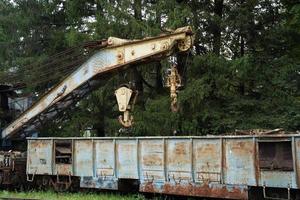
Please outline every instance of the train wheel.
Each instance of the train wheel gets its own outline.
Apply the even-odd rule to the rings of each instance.
[[[55,183],[54,188],[56,192],[65,192],[69,190],[70,186],[70,184],[66,183]]]
[[[72,182],[59,182],[55,179],[56,180],[50,179],[49,184],[52,185],[53,189],[57,192],[65,192],[69,190],[72,184]]]

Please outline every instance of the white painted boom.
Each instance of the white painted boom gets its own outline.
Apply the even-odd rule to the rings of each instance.
[[[2,138],[9,138],[18,136],[21,133],[26,133],[31,132],[44,123],[46,120],[53,119],[56,115],[75,102],[79,101],[82,97],[91,91],[91,89],[99,83],[99,76],[105,73],[123,69],[131,66],[129,64],[149,62],[166,57],[176,52],[185,51],[189,50],[192,46],[193,38],[190,27],[182,27],[171,33],[155,37],[138,40],[127,40],[110,37],[105,43],[106,47],[98,51],[75,71],[67,77],[55,87],[50,90],[40,99],[14,121],[5,128],[2,132]]]

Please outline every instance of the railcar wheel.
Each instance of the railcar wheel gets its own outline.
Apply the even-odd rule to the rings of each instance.
[[[4,178],[4,174],[1,170],[0,175],[0,185],[4,184],[3,183]]]
[[[64,192],[68,191],[71,187],[72,183],[72,181],[57,181],[57,179],[50,179],[49,181],[49,185],[52,185],[53,189],[57,192]]]
[[[69,190],[70,186],[70,184],[66,183],[55,183],[54,186],[55,191],[58,192],[65,192]]]

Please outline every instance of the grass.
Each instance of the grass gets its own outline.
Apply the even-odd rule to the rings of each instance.
[[[30,198],[34,199],[51,200],[142,200],[144,199],[142,195],[137,195],[139,194],[133,195],[125,195],[110,193],[85,193],[87,192],[81,193],[58,193],[50,191],[40,191],[20,192],[4,191],[0,191],[0,200],[2,198],[1,197],[12,198],[12,197],[17,198]]]

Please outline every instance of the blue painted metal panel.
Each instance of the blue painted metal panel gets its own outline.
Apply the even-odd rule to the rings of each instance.
[[[235,198],[239,195],[245,198],[246,186],[257,186],[255,185],[270,187],[285,187],[298,188],[297,183],[299,171],[300,153],[300,137],[295,137],[294,141],[290,137],[286,136],[281,138],[277,137],[276,142],[291,140],[296,142],[292,143],[294,167],[292,171],[272,170],[267,171],[260,169],[258,153],[256,148],[258,148],[256,137],[219,137],[211,138],[197,137],[193,138],[177,137],[133,138],[95,138],[91,139],[73,138],[74,142],[74,163],[75,175],[81,177],[81,187],[97,188],[104,189],[117,189],[118,180],[123,178],[130,179],[139,179],[141,184],[140,187],[141,191],[171,193],[176,194],[179,192],[185,194],[189,192],[198,196],[204,196],[205,190],[209,193],[205,196],[212,196],[216,197],[223,192],[230,196]],[[49,139],[33,139],[29,141],[28,151],[30,156],[34,155],[40,159],[42,154],[37,154],[34,152],[51,152],[53,149]],[[44,144],[48,144],[48,150],[44,149]],[[49,172],[54,171],[50,165]],[[47,158],[52,158],[52,155],[46,155]],[[41,170],[46,169],[41,166]],[[274,138],[269,137],[270,141]],[[34,173],[31,169],[30,174]]]
[[[116,179],[105,178],[95,177],[81,177],[80,182],[80,187],[85,188],[91,188],[102,189],[117,190],[118,188],[118,180]]]
[[[226,159],[224,168],[225,182],[227,184],[237,184],[256,185],[255,166],[255,144],[252,138],[248,139],[242,139],[244,140],[236,139],[225,139],[225,153]]]
[[[294,172],[292,171],[261,171],[260,174],[260,186],[273,187],[278,187],[287,188],[294,187],[296,186]]]
[[[47,174],[51,175],[52,174],[52,170],[53,164],[52,166],[53,150],[53,141],[49,139],[50,140],[32,140],[28,141],[27,162],[27,174]]]
[[[113,140],[95,140],[94,143],[95,151],[94,149],[95,154],[94,159],[95,157],[94,165],[94,169],[95,173],[94,174],[98,177],[104,177],[104,178],[113,176],[114,177],[116,176],[115,171],[115,151],[114,144]]]
[[[164,140],[158,139],[154,140],[140,140],[139,153],[140,151],[140,161],[139,159],[140,165],[139,164],[140,170],[140,177],[141,181],[163,181],[166,179],[165,175],[164,166],[165,162],[164,157]]]
[[[295,171],[296,187],[299,188],[300,186],[300,138],[293,137],[294,139],[293,158],[294,156],[294,168],[296,169]]]
[[[176,182],[180,181],[181,182],[191,182],[192,178],[192,151],[191,140],[187,139],[171,139],[167,141],[167,155],[166,164],[168,180]]]
[[[196,183],[197,182],[217,182],[221,183],[222,179],[222,173],[221,175],[222,169],[222,143],[220,139],[206,139],[208,140],[195,139],[193,142],[193,162],[194,164],[193,171]]]
[[[139,178],[138,173],[138,166],[137,153],[138,149],[137,148],[137,142],[136,140],[132,140],[128,139],[130,140],[117,140],[116,149],[117,147],[117,176],[118,178],[131,179],[137,179]]]
[[[93,140],[75,140],[74,143],[74,163],[73,161],[74,167],[74,175],[82,177],[93,176]]]

